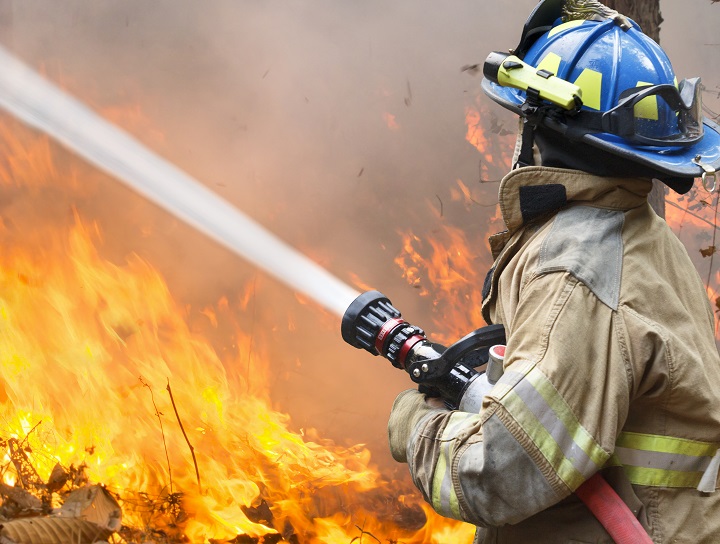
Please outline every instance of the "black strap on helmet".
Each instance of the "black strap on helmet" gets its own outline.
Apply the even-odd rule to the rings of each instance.
[[[519,43],[512,51],[513,54],[522,59],[536,40],[545,33],[551,30],[557,19],[561,17],[565,0],[541,0],[534,9],[528,18],[524,26]],[[521,149],[514,168],[534,165],[534,129],[544,116],[543,107],[539,99],[534,99],[529,92],[528,98],[523,106],[523,125]]]
[[[551,29],[556,20],[562,16],[562,10],[566,0],[542,0],[534,9],[525,23],[518,46],[513,50],[513,54],[522,59],[535,41],[543,34]]]
[[[520,114],[523,119],[523,125],[521,145],[519,156],[514,168],[534,165],[534,134],[535,128],[543,124],[551,125],[564,124],[563,122],[567,115],[574,115],[575,112],[571,113],[564,110],[555,104],[551,104],[542,100],[538,91],[528,87],[525,101],[520,108]]]

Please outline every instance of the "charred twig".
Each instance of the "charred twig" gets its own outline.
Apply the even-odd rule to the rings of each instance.
[[[670,205],[684,211],[688,214],[705,223],[709,226],[714,227],[714,229],[718,229],[718,226],[697,214],[690,211],[671,201],[666,200],[666,204]]]
[[[479,63],[475,63],[477,64],[467,65],[463,65],[461,68],[461,72],[467,72],[474,76],[478,74],[479,73],[481,68]]]
[[[440,195],[435,195],[439,202],[440,206],[440,217],[443,217],[443,212],[444,214],[443,207],[443,203],[439,196]]]
[[[34,431],[39,427],[43,420],[39,420],[26,434],[22,441],[20,443],[20,447],[24,448],[30,435]]]
[[[407,94],[405,98],[404,99],[404,104],[408,107],[411,105],[412,101],[412,92],[410,84],[409,79],[406,79],[407,89]]]
[[[166,440],[161,416],[163,415],[159,410],[154,400],[154,396],[153,391],[150,385],[140,376],[139,380],[141,384],[149,389],[151,396],[151,401],[153,405],[155,412],[159,422],[163,444],[167,462],[168,470],[170,491],[170,495],[173,495],[173,485],[171,464],[169,458]]]
[[[357,525],[354,526],[360,531],[360,535],[353,538],[350,542],[350,544],[354,543],[353,542],[357,541],[361,544],[362,544],[362,538],[364,535],[368,535],[380,544],[381,544],[381,541],[375,536],[371,533],[367,531],[364,530],[364,521],[362,527]]]
[[[498,183],[502,180],[492,180],[484,179],[483,176],[483,163],[482,159],[480,159],[479,164],[479,177],[478,181],[482,184],[487,183]]]
[[[183,435],[190,449],[194,465],[198,485],[199,493],[202,494],[201,484],[199,470],[195,454],[194,448],[190,442],[188,437],[185,431],[180,417],[174,400],[169,381],[168,378],[167,388],[173,408]]]
[[[15,438],[10,438],[8,444],[10,458],[17,472],[19,481],[24,489],[32,489],[44,492],[45,486],[35,468],[30,461],[25,450],[20,442]]]

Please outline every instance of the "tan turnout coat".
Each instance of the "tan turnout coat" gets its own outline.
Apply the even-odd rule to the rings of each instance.
[[[479,527],[477,543],[612,543],[608,534],[572,492],[599,470],[626,502],[656,543],[682,544],[720,543],[720,494],[717,488],[720,438],[720,361],[714,339],[714,318],[703,283],[680,242],[646,202],[649,180],[600,178],[580,172],[532,166],[511,172],[500,185],[500,205],[508,231],[490,238],[496,262],[484,288],[483,314],[488,322],[505,324],[508,339],[504,375],[486,398],[479,414],[433,410],[412,424],[406,451],[412,477],[429,502],[443,515],[467,521]],[[391,420],[391,433],[401,422]]]

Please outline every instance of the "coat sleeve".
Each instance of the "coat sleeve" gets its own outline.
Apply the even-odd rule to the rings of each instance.
[[[504,375],[486,398],[480,414],[458,412],[435,412],[414,423],[407,447],[407,458],[414,482],[437,512],[445,516],[487,527],[516,523],[562,500],[603,466],[613,452],[615,439],[627,416],[631,380],[622,329],[614,311],[599,301],[586,286],[567,273],[555,272],[534,277],[524,288],[509,329]]]

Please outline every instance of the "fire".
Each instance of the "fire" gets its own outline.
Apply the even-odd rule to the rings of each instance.
[[[476,100],[476,104],[468,105],[465,109],[465,123],[467,129],[465,139],[478,150],[482,158],[483,170],[481,174],[484,180],[490,168],[495,167],[501,172],[505,171],[509,165],[514,147],[515,131],[506,129],[499,120],[495,114],[489,111]],[[488,130],[490,135],[485,135]]]
[[[514,135],[498,130],[493,139],[486,139],[483,130],[483,117],[475,106],[470,106],[466,108],[467,141],[473,144],[483,156],[480,184],[468,184],[459,179],[449,188],[450,202],[462,204],[463,208],[474,216],[480,215],[481,229],[453,225],[442,213],[442,200],[439,212],[434,203],[428,201],[426,214],[434,218],[431,233],[423,235],[407,230],[400,231],[401,248],[394,262],[401,269],[403,278],[418,291],[419,296],[431,298],[436,329],[432,335],[432,340],[444,343],[451,343],[484,324],[481,311],[483,281],[492,263],[486,237],[504,228],[496,195],[488,200],[488,177],[500,177],[503,169],[509,170],[511,155],[506,149],[512,150]]]
[[[717,235],[718,224],[718,196],[707,193],[702,187],[702,182],[697,180],[694,187],[685,195],[679,195],[671,191],[666,195],[666,220],[673,231],[684,244],[704,283],[711,303],[716,315],[716,338],[720,343],[720,332],[718,328],[718,315],[720,311],[720,299],[717,295],[720,291],[720,274],[717,269],[719,264],[716,246],[720,245],[720,239]]]
[[[485,156],[488,146],[488,142],[484,135],[480,113],[474,106],[467,106],[465,111],[466,115],[466,123],[467,129],[466,140],[476,148],[479,152]]]
[[[485,271],[489,265],[482,264],[481,252],[485,251],[484,244],[470,243],[464,230],[450,225],[443,225],[435,236],[422,239],[410,232],[401,232],[402,250],[394,262],[402,269],[403,277],[412,285],[418,288],[420,296],[433,296],[434,319],[438,329],[433,335],[433,339],[444,343],[453,342],[484,323],[481,314],[481,288]]]
[[[58,465],[75,478],[68,486],[85,481],[101,483],[117,497],[123,510],[124,539],[129,542],[147,540],[153,531],[162,531],[168,542],[220,542],[242,535],[258,538],[272,533],[300,543],[349,542],[361,536],[416,544],[471,540],[472,527],[435,517],[408,482],[388,482],[371,463],[370,452],[361,445],[341,448],[310,429],[297,433],[290,430],[290,415],[272,410],[268,384],[268,363],[261,336],[243,331],[234,315],[249,304],[256,282],[237,300],[220,299],[216,305],[193,311],[177,302],[156,267],[134,254],[119,265],[102,257],[103,228],[74,210],[69,226],[37,225],[33,232],[14,229],[5,213],[0,229],[4,252],[0,261],[0,356],[4,372],[0,392],[0,445],[18,444],[40,480],[46,483]],[[77,179],[63,180],[47,139],[0,125],[0,181],[8,191],[13,187],[77,186]],[[233,352],[222,358],[192,323],[197,319],[214,329],[232,328]],[[9,485],[26,485],[9,448],[3,463],[3,481]]]

